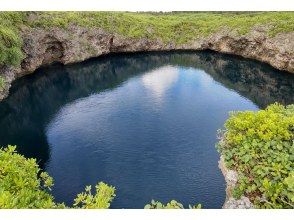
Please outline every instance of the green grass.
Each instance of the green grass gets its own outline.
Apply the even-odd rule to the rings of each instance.
[[[4,89],[5,81],[3,77],[1,75],[0,77],[0,92]]]
[[[294,12],[246,12],[242,13],[224,12],[192,12],[162,13],[142,13],[120,12],[22,12],[1,12],[0,17],[0,64],[18,65],[23,58],[21,51],[22,44],[19,32],[21,26],[48,28],[55,27],[67,28],[71,24],[92,28],[102,28],[107,31],[113,33],[118,33],[124,36],[136,38],[146,37],[150,39],[161,39],[164,43],[173,42],[177,44],[187,43],[194,39],[209,35],[224,28],[234,30],[241,35],[249,32],[253,26],[260,25],[264,25],[268,26],[268,34],[274,37],[277,33],[284,32],[290,32],[294,30]]]
[[[20,24],[22,24],[24,19],[25,19],[25,15],[24,13],[14,12],[4,12],[0,13],[0,66],[5,64],[8,65],[16,66],[20,64],[20,63],[23,58],[23,54],[21,50],[22,42],[19,31]]]
[[[290,12],[267,12],[251,13],[247,12],[241,13],[215,13],[211,12],[179,13],[144,13],[110,12],[69,12],[65,13],[61,12],[49,12],[45,13],[39,13],[39,19],[29,22],[29,26],[38,27],[52,27],[57,26],[66,28],[69,24],[73,23],[77,25],[89,27],[100,27],[108,31],[119,33],[125,36],[132,37],[140,37],[159,38],[166,42],[171,41],[178,43],[184,43],[201,36],[206,36],[215,32],[225,27],[236,30],[239,34],[246,34],[254,25],[270,25],[269,34],[272,36],[280,32],[289,32],[294,30],[294,13]]]

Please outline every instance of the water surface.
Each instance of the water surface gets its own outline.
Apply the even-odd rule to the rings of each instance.
[[[206,208],[221,208],[225,198],[225,184],[224,179],[218,167],[219,156],[215,148],[217,129],[221,128],[228,117],[228,112],[235,110],[257,110],[277,101],[283,104],[294,103],[294,76],[275,70],[267,65],[244,59],[207,52],[174,52],[108,56],[70,66],[54,65],[40,69],[34,74],[17,80],[12,86],[10,96],[0,103],[0,145],[15,144],[24,156],[37,158],[39,163],[55,180],[53,193],[57,201],[72,204],[74,196],[83,190],[85,186],[103,181],[116,187],[116,196],[111,208],[141,208],[152,199],[164,202],[175,199],[186,205],[200,203]]]

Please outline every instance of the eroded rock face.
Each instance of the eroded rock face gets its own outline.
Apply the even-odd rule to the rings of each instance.
[[[241,36],[231,31],[226,30],[184,45],[177,45],[173,43],[164,43],[159,40],[151,40],[146,38],[134,39],[123,37],[116,34],[108,33],[101,29],[91,29],[74,26],[70,26],[68,29],[54,28],[47,30],[36,28],[37,29],[25,28],[21,31],[24,42],[23,50],[26,56],[22,64],[21,73],[31,72],[40,66],[57,61],[65,64],[70,63],[79,62],[92,57],[96,57],[104,54],[122,52],[154,51],[187,49],[198,50],[210,49],[224,53],[234,54],[268,63],[278,69],[288,71],[294,74],[294,58],[293,54],[294,48],[294,33],[279,34],[273,38],[269,38],[264,30],[254,30],[247,35]]]
[[[294,56],[293,52],[294,48],[294,33],[289,33],[279,34],[272,38],[268,37],[263,30],[254,30],[248,34],[244,36],[230,35],[230,32],[225,32],[221,34],[216,34],[208,39],[209,49],[225,53],[234,54],[253,59],[261,61],[267,63],[276,68],[280,70],[284,70],[294,74]]]
[[[1,89],[0,87],[0,101],[8,96],[9,92],[9,87],[10,89],[11,84],[16,77],[15,76],[16,71],[20,71],[6,66],[2,66],[1,68],[0,66],[0,76],[4,81],[5,83]]]
[[[254,207],[250,201],[247,197],[242,196],[241,198],[237,200],[233,198],[232,197],[227,200],[223,206],[224,209],[253,209]]]
[[[146,38],[136,39],[124,37],[117,34],[113,34],[97,28],[85,28],[72,25],[66,29],[58,28],[54,28],[48,29],[23,27],[21,32],[24,43],[23,50],[25,57],[19,69],[0,68],[1,75],[7,78],[5,87],[0,94],[0,100],[7,96],[10,85],[13,80],[24,75],[31,73],[39,67],[54,62],[60,62],[64,64],[79,62],[93,57],[97,57],[109,53],[130,52],[153,51],[186,50],[204,50],[208,49],[224,53],[234,54],[268,63],[279,70],[284,70],[294,74],[294,32],[288,33],[281,33],[272,38],[268,37],[264,28],[256,28],[246,35],[241,35],[229,30],[222,30],[210,36],[182,45],[177,45],[173,42],[163,43],[160,39],[152,40]]]

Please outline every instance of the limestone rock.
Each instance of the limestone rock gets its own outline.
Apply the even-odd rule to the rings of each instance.
[[[13,70],[13,73],[8,74],[7,84],[4,91],[0,92],[0,100],[4,98],[8,94],[7,89],[12,81],[17,78],[32,72],[41,66],[55,62],[59,62],[65,64],[79,62],[91,58],[111,53],[128,52],[157,51],[182,50],[204,50],[208,49],[224,53],[233,54],[261,61],[269,64],[278,69],[294,73],[294,32],[286,33],[280,33],[273,37],[269,37],[266,32],[266,28],[262,27],[254,29],[246,35],[240,35],[233,31],[226,29],[222,30],[207,37],[203,37],[188,43],[181,45],[176,44],[172,41],[165,43],[158,39],[139,38],[139,39],[124,37],[114,33],[110,33],[100,28],[88,28],[72,25],[67,28],[52,28],[48,29],[23,27],[21,33],[23,40],[23,50],[25,57],[21,64],[21,67]],[[5,75],[7,71],[4,67],[0,68],[1,75]]]
[[[247,197],[243,196],[238,200],[237,200],[233,198],[232,197],[227,200],[223,206],[224,209],[251,209],[255,207],[253,205]]]
[[[232,190],[235,186],[238,180],[238,176],[237,172],[233,170],[229,170],[225,165],[224,158],[222,155],[219,161],[219,167],[224,175],[227,186],[226,189],[226,198],[225,202],[223,206],[224,209],[251,209],[255,207],[253,205],[247,197],[243,196],[239,199],[237,199],[233,198],[232,194]]]

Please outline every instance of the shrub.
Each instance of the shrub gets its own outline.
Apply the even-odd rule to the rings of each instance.
[[[109,208],[111,202],[115,196],[114,191],[115,193],[115,188],[108,185],[102,182],[95,186],[96,190],[96,195],[92,195],[91,192],[91,186],[87,186],[84,193],[78,194],[77,198],[75,200],[74,207],[80,207],[86,209],[104,209]]]
[[[8,147],[0,150],[0,208],[70,208],[61,203],[56,203],[53,196],[49,193],[53,184],[53,179],[45,172],[41,172],[37,164],[35,159],[27,159],[21,155],[16,153],[16,146],[8,146]],[[100,182],[96,187],[96,194],[92,195],[90,186],[86,186],[86,191],[78,195],[75,201],[74,207],[87,208],[108,208],[114,196],[115,188],[107,185],[107,184]]]
[[[152,200],[150,204],[145,205],[144,209],[184,209],[184,206],[180,203],[175,200],[171,200],[170,202],[165,205],[158,201],[156,201]],[[189,205],[189,208],[192,209],[201,209],[201,204],[200,204],[193,206]]]
[[[53,184],[53,180],[47,173],[41,172],[39,176],[37,175],[40,171],[34,159],[26,159],[22,156],[15,153],[15,147],[9,145],[8,148],[0,150],[0,205],[1,208],[54,208],[61,207],[65,206],[61,204],[59,205],[55,203],[53,197],[47,192]]]
[[[217,147],[225,159],[226,167],[238,171],[238,181],[233,193],[237,198],[245,194],[254,204],[258,208],[294,208],[294,111],[294,105],[290,105],[286,107],[279,104],[272,104],[264,110],[256,112],[249,111],[239,112],[232,112],[225,125],[226,130],[222,134],[222,138]]]

